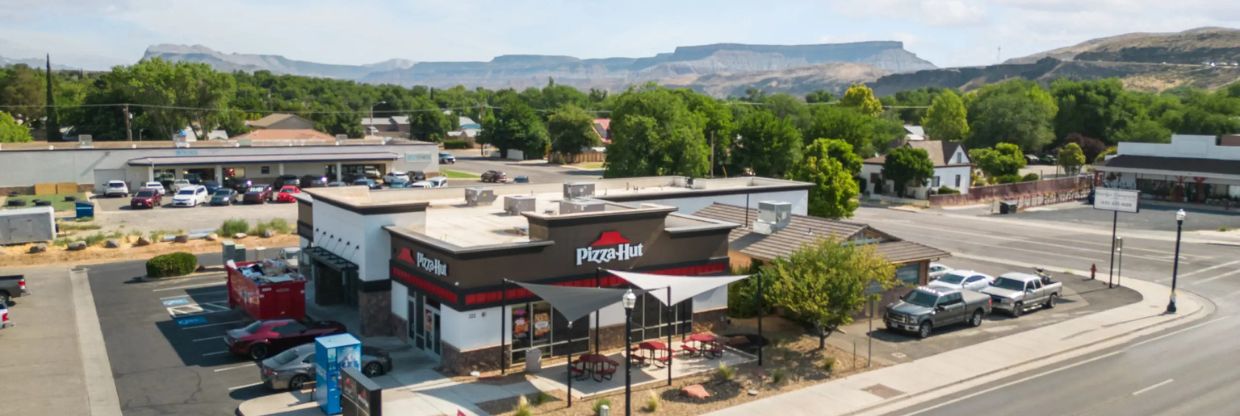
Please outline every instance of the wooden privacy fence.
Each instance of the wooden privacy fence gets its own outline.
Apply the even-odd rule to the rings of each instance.
[[[1018,201],[1020,207],[1037,206],[1083,199],[1087,197],[1090,189],[1092,177],[1087,175],[1077,176],[1053,179],[976,187],[970,188],[968,194],[942,194],[929,196],[930,205],[934,207],[967,205],[987,203],[994,201]]]
[[[592,152],[579,153],[575,155],[571,155],[559,153],[551,153],[548,157],[548,162],[556,164],[571,164],[589,162],[604,162],[606,154],[605,152]]]

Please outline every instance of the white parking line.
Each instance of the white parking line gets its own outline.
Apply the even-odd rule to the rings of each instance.
[[[1141,394],[1152,390],[1159,387],[1172,383],[1175,380],[1171,379],[1166,380],[1161,382],[1142,389],[1136,391],[1132,393],[1132,396],[1137,396]]]
[[[224,351],[218,351],[209,353],[205,353],[201,355],[205,357],[221,355],[231,353],[227,350],[222,350]]]
[[[216,336],[194,339],[193,342],[198,342],[210,340],[215,339],[221,339],[225,337],[221,335],[222,336]]]
[[[152,289],[153,292],[157,292],[175,290],[188,289],[204,287],[221,286],[226,284],[223,282],[216,282],[210,283],[178,286],[163,288]]]
[[[1205,272],[1216,269],[1240,263],[1240,259],[1236,261],[1234,261],[1213,266],[1204,268],[1190,272],[1179,275],[1182,278],[1187,277]]]
[[[245,388],[256,386],[263,384],[262,382],[255,382],[257,383],[252,383],[244,385],[231,387],[228,388],[228,391],[232,391]]]
[[[1232,271],[1224,273],[1219,275],[1196,281],[1192,282],[1194,286],[1206,283],[1212,281],[1220,279],[1228,276],[1233,275],[1240,273],[1240,268]]]
[[[224,325],[234,324],[244,322],[241,320],[235,320],[233,321],[221,322],[217,323],[207,324],[192,326],[185,326],[180,329],[187,330]]]
[[[257,366],[253,363],[249,363],[245,364],[236,366],[215,369],[212,371],[216,373],[226,371],[251,367]]]

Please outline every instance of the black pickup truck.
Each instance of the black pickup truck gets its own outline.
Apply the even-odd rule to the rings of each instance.
[[[31,293],[27,290],[26,281],[23,275],[6,275],[0,277],[0,303],[8,305],[11,298],[28,295]]]

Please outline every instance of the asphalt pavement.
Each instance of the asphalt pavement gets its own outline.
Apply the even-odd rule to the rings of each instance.
[[[480,157],[475,149],[471,151],[457,151],[453,152],[457,159],[456,164],[440,165],[441,170],[445,169],[480,174],[488,170],[498,170],[506,173],[510,181],[517,176],[527,176],[532,183],[561,183],[571,181],[585,181],[598,179],[602,177],[602,169],[588,170],[578,169],[537,162],[521,162]],[[449,180],[450,184],[455,186],[473,182],[465,180]]]

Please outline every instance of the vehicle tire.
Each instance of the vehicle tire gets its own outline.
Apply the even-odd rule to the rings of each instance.
[[[9,305],[10,299],[11,301],[10,295],[9,293],[4,291],[0,291],[0,304],[7,305],[5,306]]]
[[[1018,317],[1022,315],[1023,313],[1024,305],[1023,307],[1023,302],[1016,302],[1013,306],[1012,313],[1011,313],[1013,317]]]
[[[289,390],[298,391],[302,389],[307,381],[308,381],[308,377],[304,375],[294,375],[290,380],[288,384]]]
[[[982,323],[983,314],[982,310],[976,310],[972,315],[968,324],[973,327],[979,327]]]
[[[1051,294],[1048,298],[1046,302],[1044,303],[1044,307],[1047,309],[1052,309],[1054,308],[1057,301],[1058,294]]]
[[[253,344],[249,349],[249,354],[252,359],[257,360],[261,360],[267,357],[268,352],[268,348],[266,344],[260,344]]]
[[[918,337],[922,339],[928,338],[932,333],[932,324],[929,322],[923,322],[919,327],[918,333]]]
[[[373,377],[378,376],[383,374],[383,368],[381,364],[377,362],[373,362],[366,365],[363,369],[363,374],[369,377]]]

